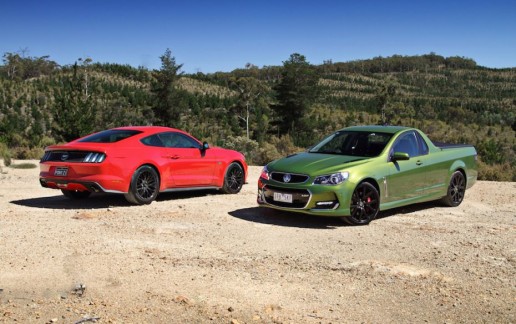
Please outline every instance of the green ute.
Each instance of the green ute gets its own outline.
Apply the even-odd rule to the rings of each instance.
[[[265,166],[258,181],[258,204],[265,207],[324,216],[342,217],[348,223],[360,225],[367,224],[374,219],[379,211],[415,203],[440,199],[449,206],[458,206],[463,200],[466,189],[471,187],[477,179],[476,152],[475,147],[468,145],[433,144],[424,133],[414,128],[387,126],[357,126],[343,129],[333,133],[307,151],[273,161]]]

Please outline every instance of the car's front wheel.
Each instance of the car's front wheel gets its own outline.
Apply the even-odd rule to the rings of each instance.
[[[160,184],[160,180],[158,174],[155,169],[148,165],[144,165],[136,170],[132,177],[130,186],[129,191],[125,196],[126,200],[131,203],[136,204],[149,204],[156,199],[159,192]]]
[[[367,182],[362,182],[357,186],[352,195],[350,210],[350,216],[343,217],[344,220],[350,224],[355,225],[365,225],[370,223],[377,215],[379,210],[380,200],[378,190],[371,184]]]
[[[461,204],[465,195],[466,185],[466,181],[464,175],[461,171],[456,171],[452,174],[447,193],[447,194],[442,200],[446,205],[451,207],[455,207]]]
[[[222,189],[223,192],[229,194],[234,194],[238,193],[241,189],[244,183],[244,178],[245,178],[243,169],[239,163],[234,162],[229,165],[224,178],[224,183]]]
[[[91,193],[90,191],[83,191],[69,190],[61,189],[62,192],[65,197],[72,199],[84,199],[89,197]]]

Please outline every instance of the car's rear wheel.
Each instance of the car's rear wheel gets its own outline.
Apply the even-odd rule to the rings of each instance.
[[[362,182],[357,186],[352,195],[350,210],[350,216],[344,217],[342,218],[351,225],[365,225],[370,223],[377,215],[379,210],[380,200],[378,190],[371,184],[367,182]]]
[[[466,185],[466,181],[464,175],[461,171],[456,171],[452,174],[446,196],[442,200],[447,206],[454,207],[459,206],[463,200],[465,195]]]
[[[65,197],[72,199],[84,199],[89,197],[91,193],[90,191],[83,191],[69,190],[61,189],[62,192]]]
[[[125,196],[126,200],[131,203],[138,204],[149,204],[156,199],[159,192],[160,184],[160,180],[158,174],[155,169],[148,165],[144,165],[136,170],[132,177],[130,186],[129,191]]]
[[[243,169],[239,163],[232,162],[226,171],[224,179],[224,183],[222,189],[223,192],[229,194],[234,194],[238,193],[241,189],[244,183],[244,178],[245,178]]]

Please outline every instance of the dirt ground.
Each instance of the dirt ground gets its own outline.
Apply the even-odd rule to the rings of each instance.
[[[468,192],[464,201],[458,208],[446,208],[435,202],[384,212],[368,226],[356,227],[346,225],[338,219],[319,218],[258,208],[256,204],[256,183],[261,167],[251,167],[248,182],[239,195],[224,195],[211,191],[183,194],[163,194],[149,206],[130,206],[121,195],[97,195],[81,202],[68,200],[58,190],[40,188],[37,169],[22,170],[3,167],[0,177],[0,322],[39,323],[245,323],[516,323],[516,183],[479,182]]]

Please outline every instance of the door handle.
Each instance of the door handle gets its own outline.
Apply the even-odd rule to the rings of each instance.
[[[422,163],[419,159],[416,163],[417,166],[418,164],[418,166],[423,164],[423,161]]]
[[[181,157],[178,155],[174,155],[172,156],[164,156],[164,158],[174,159],[178,159]]]

